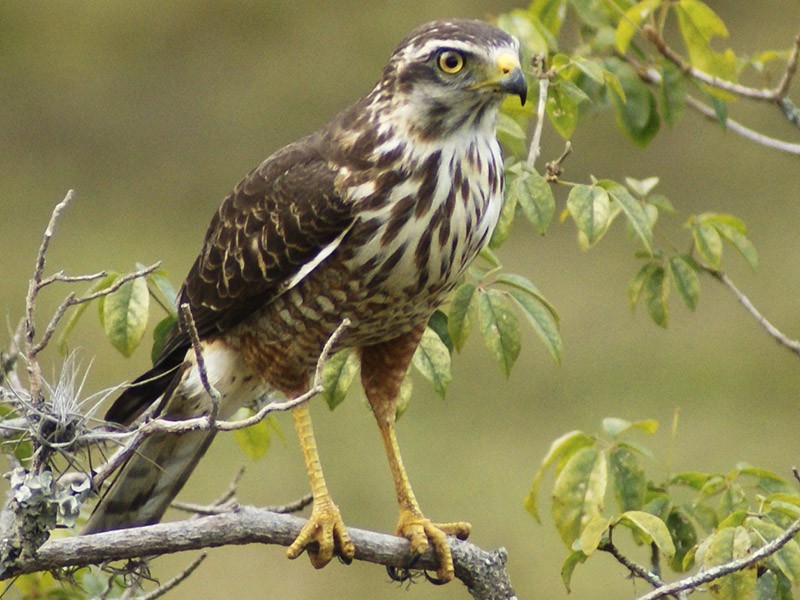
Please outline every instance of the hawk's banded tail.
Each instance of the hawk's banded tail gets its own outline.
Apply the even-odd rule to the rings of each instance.
[[[148,525],[158,522],[172,501],[179,492],[215,437],[215,431],[192,431],[179,434],[158,433],[146,439],[136,452],[125,464],[107,492],[103,495],[82,533],[88,534],[117,529]],[[144,384],[132,387],[121,396],[110,411],[109,415],[125,414],[134,419],[148,406],[159,403],[155,413],[159,417],[171,420],[179,420],[207,414],[211,407],[211,400],[200,379],[194,353],[190,351],[173,376],[167,376],[163,368],[156,368],[139,378]],[[209,381],[220,394],[219,419],[227,419],[246,402],[254,400],[263,390],[260,379],[252,375],[237,353],[219,342],[204,342],[203,356]],[[137,405],[135,409],[130,409],[130,402]]]

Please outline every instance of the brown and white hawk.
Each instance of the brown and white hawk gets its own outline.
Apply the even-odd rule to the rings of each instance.
[[[178,302],[189,304],[200,337],[208,378],[222,396],[218,414],[223,419],[261,394],[280,391],[290,398],[307,391],[322,347],[345,317],[351,321],[336,347],[358,349],[363,386],[385,443],[400,510],[397,534],[409,538],[414,553],[422,553],[431,542],[440,560],[439,577],[450,580],[454,570],[445,534],[467,537],[468,523],[433,524],[422,514],[405,473],[395,435],[395,407],[400,385],[429,317],[444,300],[493,232],[503,201],[503,163],[494,132],[500,103],[510,93],[525,101],[527,86],[520,66],[518,41],[484,21],[450,20],[424,24],[405,38],[395,50],[374,89],[320,130],[274,153],[239,183],[214,214],[202,248],[181,289]],[[150,524],[158,521],[211,443],[213,431],[149,437],[123,469],[90,518],[85,533]],[[154,366],[119,397],[107,414],[107,420],[129,425],[151,406],[163,418],[180,420],[211,410],[185,327],[175,327]],[[315,501],[310,519],[287,553],[293,559],[307,549],[315,567],[325,566],[335,553],[350,560],[355,551],[323,477],[307,403],[292,410]]]

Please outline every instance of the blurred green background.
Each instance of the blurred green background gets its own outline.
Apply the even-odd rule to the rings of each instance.
[[[521,5],[514,1],[362,2],[151,2],[1,2],[0,9],[0,236],[3,248],[0,308],[11,330],[22,314],[28,276],[51,209],[71,187],[78,196],[59,224],[47,267],[75,274],[162,260],[177,284],[194,258],[211,214],[237,180],[275,149],[320,126],[370,88],[395,44],[418,23],[445,16],[484,17]],[[521,219],[500,255],[509,269],[529,276],[561,312],[565,352],[563,364],[556,367],[532,333],[526,330],[522,356],[507,382],[475,336],[454,363],[454,380],[443,402],[421,380],[398,430],[405,460],[422,507],[433,520],[471,520],[474,542],[485,548],[507,547],[512,580],[522,598],[566,598],[558,571],[566,552],[551,525],[534,523],[521,506],[534,472],[552,439],[574,428],[597,432],[602,417],[657,418],[663,426],[654,440],[643,440],[666,456],[669,423],[676,406],[682,410],[673,468],[725,471],[742,459],[786,475],[798,461],[797,358],[780,348],[742,311],[730,294],[706,277],[699,309],[692,315],[673,298],[669,330],[658,329],[642,311],[632,316],[626,301],[626,285],[639,267],[631,257],[635,247],[617,228],[592,252],[580,252],[572,225],[556,225],[540,239]],[[755,273],[730,251],[725,268],[759,308],[789,335],[800,335],[797,295],[800,284],[798,158],[763,149],[689,113],[674,130],[664,130],[647,150],[638,149],[618,132],[609,113],[579,126],[566,178],[662,176],[661,188],[682,212],[731,211],[744,219],[760,252],[761,266]],[[313,570],[305,558],[289,563],[282,548],[255,546],[219,549],[170,597],[305,598],[467,598],[462,585],[393,585],[380,567],[358,564]],[[334,495],[348,525],[390,532],[397,518],[392,485],[373,420],[357,393],[332,414],[319,402],[314,409],[323,463]],[[710,2],[732,29],[730,44],[739,52],[788,47],[799,23],[796,0]],[[284,504],[304,494],[308,486],[289,418],[280,417],[286,440],[275,439],[267,458],[248,466],[238,494],[244,503]],[[92,364],[88,387],[96,390],[133,377],[149,363],[144,349],[126,361],[102,339],[96,318],[81,323],[72,342]],[[222,492],[244,459],[229,435],[222,435],[185,489],[183,499],[208,502]],[[646,589],[630,582],[609,556],[601,556],[577,569],[572,598],[627,598]],[[766,106],[738,102],[730,113],[753,127],[796,141],[799,133]],[[192,558],[177,555],[154,562],[154,575],[165,581]],[[38,306],[40,328],[67,289],[51,289]],[[560,154],[563,142],[546,127],[543,161]],[[46,374],[56,370],[60,359],[50,354],[45,362]],[[649,475],[663,477],[664,466],[653,464]]]

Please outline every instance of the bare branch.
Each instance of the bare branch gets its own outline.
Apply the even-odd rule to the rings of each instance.
[[[299,533],[306,520],[290,515],[283,515],[248,506],[241,506],[237,511],[189,520],[60,539],[51,539],[40,547],[35,558],[20,561],[15,567],[0,574],[0,579],[4,580],[21,574],[64,567],[84,566],[145,556],[151,556],[212,547],[257,543],[289,546]],[[482,600],[509,599],[516,598],[504,566],[506,558],[505,551],[487,552],[467,542],[448,537],[455,566],[455,574],[469,589],[474,598]],[[437,560],[430,549],[413,562],[408,540],[396,536],[349,528],[348,531],[356,547],[355,559],[398,568],[407,568],[412,563],[416,569],[437,570]]]
[[[67,283],[74,283],[94,281],[102,278],[108,275],[107,271],[103,271],[92,274],[73,276],[69,276],[65,275],[63,270],[62,270],[42,280],[39,285],[40,289],[56,282]]]
[[[795,43],[787,63],[786,69],[781,79],[775,88],[776,98],[785,98],[787,95],[793,79],[796,73],[800,56],[800,33],[799,31],[794,40]]]
[[[610,554],[633,575],[642,579],[649,583],[653,587],[658,588],[664,585],[664,581],[654,573],[642,566],[632,561],[620,552],[618,548],[610,541],[599,546],[598,549]]]
[[[705,271],[726,286],[736,297],[743,306],[764,329],[780,344],[799,356],[800,354],[800,342],[793,340],[784,334],[771,323],[767,318],[763,316],[747,297],[738,289],[730,278],[723,272],[707,267],[703,267]]]
[[[757,562],[774,554],[792,539],[800,530],[800,519],[798,519],[780,536],[747,556],[733,561],[704,570],[693,576],[662,586],[637,600],[655,600],[681,592],[695,589],[704,584],[729,574],[754,566]]]
[[[544,121],[545,121],[545,109],[550,79],[553,75],[546,67],[546,57],[543,55],[535,55],[531,60],[533,66],[536,73],[539,84],[539,91],[537,111],[537,120],[527,159],[529,166],[533,168],[541,150],[541,139]]]
[[[37,255],[33,275],[29,283],[26,299],[26,311],[24,345],[24,351],[29,379],[29,388],[32,402],[37,406],[41,401],[41,392],[42,382],[41,369],[37,359],[34,347],[35,329],[34,315],[37,297],[41,286],[42,276],[45,264],[47,251],[54,232],[56,223],[62,212],[74,198],[74,190],[69,190],[62,201],[58,203],[52,212]]]
[[[730,118],[726,118],[724,125],[733,132],[745,138],[762,145],[770,148],[796,155],[800,155],[800,144],[793,143],[780,140],[767,136],[745,126]],[[702,114],[709,119],[715,121],[720,121],[714,109],[691,96],[687,95],[685,100],[689,106]]]

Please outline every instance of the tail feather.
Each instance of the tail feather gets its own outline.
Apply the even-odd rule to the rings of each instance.
[[[215,437],[215,431],[192,431],[179,434],[157,434],[146,439],[124,465],[109,489],[101,499],[83,530],[85,534],[157,523],[187,480]],[[166,419],[178,420],[206,414],[211,410],[211,401],[201,381],[193,352],[188,352],[183,360],[172,365],[159,365],[138,379],[142,386],[128,388],[112,406],[112,416],[125,415],[122,421],[126,422],[154,404],[159,402],[158,415]],[[220,394],[219,418],[227,419],[240,407],[265,392],[262,380],[253,374],[240,355],[220,341],[203,343],[203,353],[208,379]]]
[[[112,486],[95,509],[82,533],[89,534],[118,529],[149,525],[158,522],[184,485],[215,437],[215,432],[195,431],[181,434],[157,434],[147,439],[133,456],[126,463]]]

